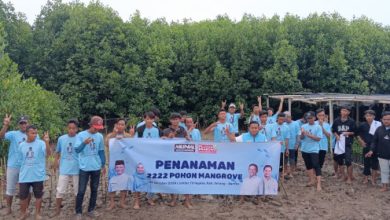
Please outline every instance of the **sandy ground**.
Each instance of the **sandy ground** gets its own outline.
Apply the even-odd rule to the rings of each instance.
[[[256,206],[249,198],[244,204],[240,204],[236,197],[220,198],[216,198],[212,196],[203,196],[193,199],[194,209],[188,209],[181,205],[171,208],[164,203],[169,200],[161,201],[155,206],[150,206],[144,201],[140,210],[126,209],[121,209],[117,208],[111,211],[107,211],[102,189],[99,190],[98,206],[97,211],[102,215],[97,219],[156,219],[160,220],[167,219],[175,220],[182,219],[291,219],[384,219],[390,219],[390,192],[383,193],[379,192],[379,179],[376,186],[362,184],[361,168],[357,167],[354,169],[356,179],[352,185],[348,185],[342,181],[332,177],[332,161],[328,160],[323,170],[323,192],[317,193],[314,187],[309,188],[305,186],[307,180],[304,171],[299,171],[292,179],[288,180],[283,184],[287,194],[286,198],[282,188],[278,196],[266,199],[262,198]],[[46,184],[43,213],[44,219],[51,219],[48,217],[54,213],[55,192],[53,191],[50,198],[50,180]],[[63,204],[63,211],[61,217],[56,219],[74,219],[74,200],[68,195]],[[14,214],[6,217],[1,217],[1,219],[15,219],[19,214],[19,200],[15,198],[15,203],[13,206]],[[130,195],[127,199],[128,204],[132,207],[133,200]],[[33,215],[34,209],[32,203],[29,210]],[[298,167],[303,170],[303,165],[301,160]],[[84,210],[86,210],[87,200],[86,198]]]

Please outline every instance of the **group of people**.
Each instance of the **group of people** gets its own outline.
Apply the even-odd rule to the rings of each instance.
[[[294,121],[290,112],[282,112],[284,99],[282,97],[277,113],[271,107],[263,111],[261,97],[258,97],[258,105],[253,106],[248,122],[248,132],[240,133],[239,120],[245,117],[244,105],[239,103],[239,114],[235,104],[231,103],[226,111],[226,101],[223,101],[217,115],[217,121],[210,125],[204,130],[203,134],[213,133],[213,141],[218,142],[262,142],[275,141],[280,142],[281,147],[279,168],[282,180],[291,178],[296,171],[298,152],[302,154],[308,178],[307,186],[315,186],[318,191],[322,190],[321,183],[321,172],[329,146],[333,149],[335,177],[344,178],[348,184],[353,181],[352,154],[352,145],[356,136],[364,154],[364,182],[371,180],[375,185],[378,171],[380,169],[382,185],[381,191],[388,190],[390,163],[390,112],[382,112],[382,123],[375,120],[376,112],[372,110],[366,110],[365,115],[366,122],[357,127],[355,121],[349,116],[351,109],[347,106],[341,106],[340,115],[330,126],[323,108],[305,113],[302,118]],[[112,132],[104,138],[100,132],[104,127],[102,118],[98,116],[91,117],[88,129],[80,132],[78,120],[72,119],[67,122],[67,133],[59,137],[55,151],[55,166],[59,171],[56,198],[56,211],[52,217],[60,215],[63,199],[67,192],[69,181],[73,181],[73,193],[75,197],[75,211],[77,219],[81,219],[83,202],[88,182],[90,182],[90,197],[87,215],[92,218],[99,215],[95,210],[100,177],[106,173],[105,167],[108,156],[109,140],[113,138],[185,138],[191,141],[202,141],[202,135],[193,118],[185,112],[173,113],[169,117],[170,125],[164,129],[160,129],[158,122],[160,111],[155,108],[144,114],[143,121],[127,130],[126,119],[118,119]],[[45,132],[41,140],[38,134],[38,128],[30,124],[28,116],[23,116],[18,119],[18,130],[8,131],[12,117],[6,114],[0,133],[0,137],[9,141],[7,168],[6,177],[7,181],[6,190],[7,209],[5,215],[12,213],[12,202],[16,192],[16,187],[19,183],[19,195],[21,208],[20,219],[25,219],[30,215],[27,211],[32,191],[36,199],[36,219],[41,219],[41,208],[44,182],[46,178],[46,158],[51,154],[49,134]],[[142,184],[136,185],[132,188],[135,196],[133,209],[140,209],[140,199],[143,188]],[[120,207],[126,208],[126,191],[120,191]],[[112,210],[115,206],[115,192],[109,192],[110,202],[108,208]],[[192,204],[190,195],[184,195],[184,206],[191,208]],[[177,195],[171,195],[171,200],[168,205],[173,206],[177,205]],[[142,164],[137,169],[140,175],[132,178],[142,178],[143,169]],[[257,167],[249,165],[249,173],[257,173]],[[154,205],[153,195],[148,195],[148,204]],[[114,166],[124,166],[123,161],[116,161]],[[345,165],[348,169],[345,175]],[[273,169],[266,166],[264,169]]]

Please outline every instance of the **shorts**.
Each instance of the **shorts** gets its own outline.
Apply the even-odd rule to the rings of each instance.
[[[13,168],[9,167],[7,168],[6,179],[6,195],[11,196],[15,196],[16,194],[16,187],[18,183],[19,177],[19,173],[20,169],[18,168]]]
[[[345,164],[348,167],[352,165],[352,146],[346,146],[345,149],[345,153],[338,155],[334,154],[334,160],[341,166]]]
[[[73,192],[74,196],[77,196],[78,191],[79,177],[78,175],[59,175],[58,182],[56,190],[57,190],[56,197],[57,198],[63,198],[67,191],[69,184],[69,182],[72,178],[73,186]]]
[[[321,176],[321,168],[319,162],[319,154],[317,153],[310,153],[302,152],[302,157],[304,160],[305,165],[307,170],[315,169],[316,176]]]
[[[322,168],[324,164],[327,151],[325,150],[320,150],[319,153],[319,164],[321,168]]]
[[[39,182],[21,183],[19,183],[19,196],[21,200],[27,199],[30,193],[30,187],[32,187],[33,192],[36,199],[38,199],[42,198],[43,194],[43,181],[41,181]]]
[[[296,165],[296,162],[297,164],[295,157],[296,159],[297,150],[293,149],[289,149],[289,159],[288,159],[290,167],[292,165]]]

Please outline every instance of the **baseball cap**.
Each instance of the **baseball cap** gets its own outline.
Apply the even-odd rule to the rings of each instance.
[[[315,113],[312,111],[310,111],[305,114],[305,118],[310,118],[315,117]]]
[[[18,120],[18,124],[23,123],[27,123],[29,121],[29,117],[25,115],[23,116],[21,116]]]
[[[90,125],[90,126],[96,129],[102,129],[104,128],[103,123],[103,119],[99,116],[93,116],[92,118],[91,116]]]
[[[367,114],[374,115],[375,117],[376,113],[374,110],[368,109],[370,110],[367,110],[363,113],[366,115]]]
[[[236,108],[236,105],[233,103],[232,102],[229,106],[229,108]]]

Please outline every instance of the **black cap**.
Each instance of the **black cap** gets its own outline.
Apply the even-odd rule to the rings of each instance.
[[[310,111],[305,114],[305,118],[308,118],[315,117],[315,113],[312,111]]]
[[[181,115],[178,113],[171,113],[170,118],[171,119],[181,118]]]
[[[25,122],[26,124],[29,120],[29,117],[25,115],[23,116],[21,116],[18,120],[18,124]]]
[[[375,117],[376,113],[374,110],[368,109],[370,110],[367,110],[363,113],[366,115],[367,114],[374,115]]]

